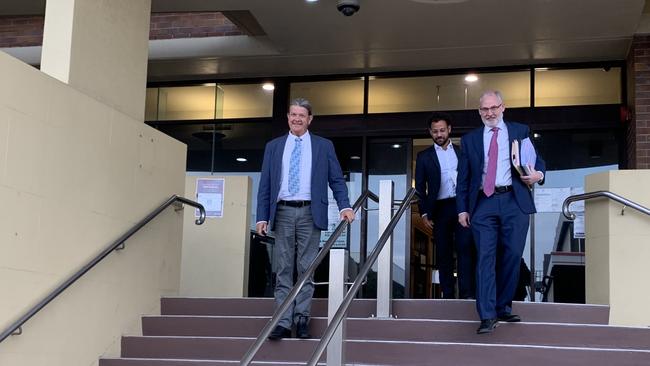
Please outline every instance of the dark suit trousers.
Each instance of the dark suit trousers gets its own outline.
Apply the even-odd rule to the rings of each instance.
[[[491,319],[503,314],[510,313],[512,300],[516,290],[520,266],[520,262],[525,244],[529,223],[529,216],[521,211],[515,200],[513,191],[486,197],[481,191],[474,214],[469,218],[477,249],[477,268],[476,279],[477,291],[476,302],[478,313],[481,319]]]
[[[444,298],[455,298],[454,257],[454,246],[456,250],[459,294],[460,298],[475,298],[475,292],[475,251],[472,242],[472,235],[470,230],[461,226],[458,221],[455,198],[436,201],[433,220],[434,224],[433,231],[436,250],[436,256],[439,272],[440,282]]]

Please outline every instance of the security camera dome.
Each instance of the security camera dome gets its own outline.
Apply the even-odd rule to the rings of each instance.
[[[360,9],[360,5],[358,0],[339,0],[337,3],[337,8],[342,14],[346,16],[350,16],[354,14]]]

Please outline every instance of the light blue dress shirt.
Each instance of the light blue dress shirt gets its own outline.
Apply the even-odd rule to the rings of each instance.
[[[511,166],[510,154],[509,137],[507,127],[503,120],[500,120],[496,126],[499,130],[497,138],[498,150],[498,154],[496,178],[496,182],[495,186],[499,187],[512,185]],[[482,182],[484,182],[487,171],[488,159],[488,152],[493,133],[490,127],[485,126],[483,134],[484,152],[484,162],[482,178]]]
[[[288,134],[283,153],[282,163],[281,184],[278,196],[278,201],[283,200],[289,201],[300,200],[311,200],[311,180],[312,158],[311,139],[308,131],[300,137],[301,141],[300,177],[299,184],[299,191],[295,194],[291,194],[288,189],[289,171],[291,155],[296,143],[296,136],[290,133]]]

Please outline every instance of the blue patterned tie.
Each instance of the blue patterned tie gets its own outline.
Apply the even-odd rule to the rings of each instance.
[[[301,149],[301,139],[296,137],[294,147],[291,154],[289,168],[288,186],[289,192],[293,195],[297,194],[299,190],[300,180],[300,171]]]

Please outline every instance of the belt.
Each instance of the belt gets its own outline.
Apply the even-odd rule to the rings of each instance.
[[[495,187],[495,191],[494,194],[500,194],[508,192],[513,190],[512,185],[507,185],[509,186],[503,186]]]
[[[290,201],[280,200],[279,202],[278,200],[278,205],[282,205],[292,207],[302,207],[307,206],[311,204],[311,201],[305,200],[307,201]]]

